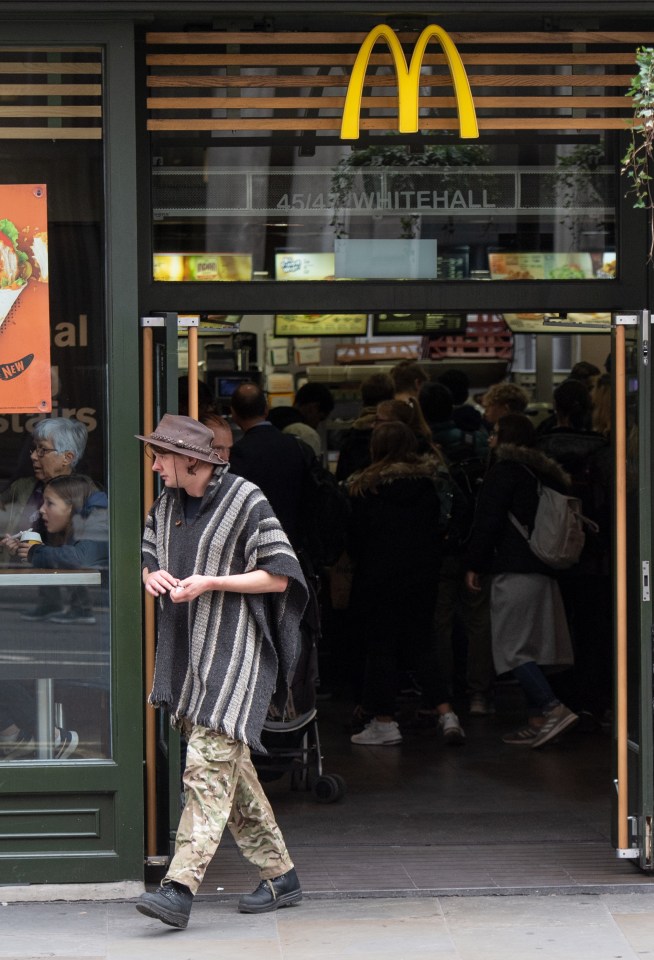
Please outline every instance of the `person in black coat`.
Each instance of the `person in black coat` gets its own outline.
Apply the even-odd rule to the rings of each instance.
[[[244,432],[244,436],[233,445],[230,457],[230,470],[260,487],[272,507],[284,530],[295,549],[300,548],[302,536],[300,512],[307,472],[306,462],[297,439],[282,433],[266,419],[268,410],[266,396],[259,386],[253,383],[244,383],[237,388],[231,399],[232,418]]]
[[[527,541],[512,520],[532,532],[539,500],[538,481],[563,493],[569,488],[569,478],[556,463],[534,449],[535,430],[530,420],[522,414],[508,414],[494,426],[494,459],[479,494],[473,529],[466,551],[467,585],[473,591],[479,589],[479,576],[484,573],[491,573],[491,623],[493,654],[497,674],[513,672],[528,700],[531,717],[527,726],[503,738],[505,742],[540,747],[572,726],[579,717],[558,700],[544,671],[565,669],[573,663],[572,648],[563,604],[555,572],[532,553]]]
[[[435,480],[440,461],[429,455],[418,455],[416,435],[406,424],[396,421],[378,425],[372,433],[370,466],[349,478],[348,484],[352,505],[348,552],[354,563],[351,604],[365,652],[363,707],[374,718],[361,732],[352,736],[352,743],[388,745],[401,742],[402,736],[394,717],[396,692],[403,656],[428,639],[435,601],[441,551],[440,502]]]

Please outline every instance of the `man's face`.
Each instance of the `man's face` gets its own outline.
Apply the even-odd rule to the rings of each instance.
[[[216,450],[222,461],[229,461],[233,441],[232,434],[230,429],[216,424],[209,424],[214,434],[213,449]]]
[[[187,475],[187,469],[182,461],[189,459],[182,456],[148,444],[146,446],[146,453],[152,460],[152,470],[159,474],[165,486],[173,488],[181,487],[183,485],[180,481],[183,477]]]

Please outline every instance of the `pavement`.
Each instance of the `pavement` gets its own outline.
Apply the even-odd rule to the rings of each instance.
[[[654,897],[651,886],[641,892],[625,894],[461,897],[305,899],[301,905],[256,917],[238,914],[234,900],[222,901],[203,899],[194,904],[188,929],[180,932],[136,912],[133,901],[22,903],[3,902],[0,888],[0,960],[105,960],[205,960],[349,960],[502,960],[633,960],[654,957]]]

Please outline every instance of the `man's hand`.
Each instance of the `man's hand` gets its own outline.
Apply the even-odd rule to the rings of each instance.
[[[174,603],[191,601],[199,596],[208,590],[215,589],[216,578],[196,574],[178,582],[174,589],[171,590],[171,599]]]
[[[151,595],[155,597],[161,596],[167,592],[172,592],[179,582],[179,580],[166,571],[162,570],[158,570],[151,573],[144,569],[143,576],[143,581],[146,591]]]

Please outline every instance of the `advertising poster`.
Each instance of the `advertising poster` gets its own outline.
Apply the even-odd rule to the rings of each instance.
[[[282,281],[295,281],[306,280],[315,281],[334,280],[334,253],[303,253],[285,252],[275,254],[275,279]]]
[[[201,282],[246,281],[252,280],[252,258],[250,254],[232,253],[158,253],[153,255],[153,280],[161,282]]]
[[[46,413],[52,410],[49,311],[47,193],[45,184],[1,184],[0,189],[0,413]]]
[[[569,280],[594,279],[594,272],[591,254],[587,252],[573,253],[533,253],[489,253],[489,267],[492,280]]]

